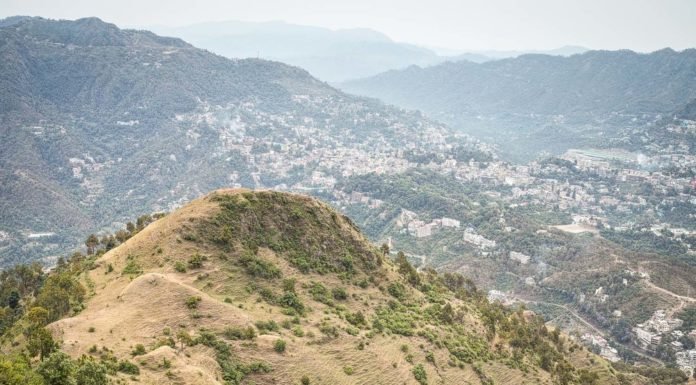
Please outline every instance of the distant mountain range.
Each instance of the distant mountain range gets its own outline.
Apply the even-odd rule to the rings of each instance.
[[[355,151],[381,143],[385,151],[409,138],[422,143],[419,137],[429,130],[444,132],[445,127],[415,114],[384,106],[376,101],[347,95],[318,80],[304,70],[281,63],[257,59],[231,60],[194,47],[180,39],[161,37],[146,31],[124,30],[95,18],[64,21],[20,17],[2,20],[0,30],[0,144],[0,264],[47,255],[56,255],[71,247],[89,231],[122,224],[138,213],[164,210],[211,189],[231,184],[262,187],[296,183],[319,166],[303,158],[322,159],[311,150],[348,147]],[[268,163],[281,156],[283,161],[271,167],[254,164],[256,156]],[[47,236],[47,242],[34,242]],[[296,167],[289,160],[298,158]]]
[[[475,62],[483,62],[535,52],[553,55],[569,55],[584,52],[585,48],[572,46],[546,51],[489,51],[461,53],[438,54],[435,50],[411,44],[395,42],[380,32],[368,29],[345,29],[333,30],[324,28],[291,24],[279,21],[259,22],[226,21],[196,24],[180,27],[147,27],[162,35],[179,37],[197,46],[230,58],[256,57],[280,61],[306,69],[313,75],[322,80],[330,82],[338,82],[371,76],[388,70],[405,68],[411,65],[429,66],[448,61],[468,60]]]
[[[591,51],[566,57],[532,54],[478,64],[467,61],[451,62],[425,68],[415,66],[341,84],[340,88],[348,92],[375,97],[406,108],[418,109],[453,126],[474,132],[503,146],[534,147],[532,153],[539,151],[564,151],[567,147],[560,143],[543,143],[550,140],[571,143],[577,145],[597,138],[601,131],[611,139],[611,127],[653,119],[660,114],[671,114],[683,108],[696,97],[696,48],[677,52],[668,48],[648,54],[642,54],[626,50],[618,51]],[[564,131],[564,137],[537,131],[550,125],[555,126],[554,131]],[[583,134],[571,133],[570,126],[578,130],[591,130]],[[530,133],[526,138],[518,137]],[[606,136],[600,140],[606,143]]]

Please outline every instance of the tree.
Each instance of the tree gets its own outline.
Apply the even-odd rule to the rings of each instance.
[[[77,385],[104,385],[108,383],[107,372],[106,368],[101,364],[97,362],[91,357],[83,357],[80,362],[75,375]]]
[[[390,252],[390,249],[387,243],[383,243],[380,249],[383,255],[383,256],[387,256]]]
[[[115,233],[115,237],[116,239],[119,243],[123,243],[130,238],[130,233],[124,230],[119,230]]]
[[[99,244],[99,238],[94,234],[90,234],[86,240],[85,243],[86,248],[87,246],[87,254],[90,255],[94,254],[95,250],[95,249]]]
[[[181,345],[181,350],[183,350],[186,345],[190,345],[193,341],[193,340],[189,333],[184,330],[182,330],[178,332],[176,336]]]
[[[16,309],[19,305],[20,300],[20,296],[18,292],[14,289],[10,294],[8,300],[8,306],[12,309]]]
[[[44,383],[41,376],[32,370],[29,361],[26,356],[20,355],[0,355],[0,384],[7,385],[43,385]]]
[[[46,384],[47,385],[76,385],[74,376],[75,370],[75,365],[68,355],[62,352],[58,351],[53,353],[44,361],[38,367],[37,371],[43,378]]]
[[[38,355],[42,361],[50,354],[57,350],[58,345],[53,339],[51,332],[43,326],[32,331],[27,337],[27,349],[31,357],[35,357]]]
[[[30,323],[27,329],[29,331],[43,327],[47,325],[49,321],[49,314],[48,310],[42,307],[37,306],[30,309],[25,316],[26,320]]]

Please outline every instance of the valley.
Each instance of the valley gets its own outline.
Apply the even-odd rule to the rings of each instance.
[[[26,366],[21,356],[36,343],[50,333],[75,369],[95,363],[118,383],[288,383],[653,384],[684,384],[696,368],[696,125],[693,49],[640,54],[629,51],[590,51],[566,57],[535,54],[477,63],[467,61],[401,69],[331,87],[298,67],[261,59],[229,59],[196,47],[182,40],[118,27],[93,17],[72,21],[20,16],[0,22],[0,99],[0,274],[0,349],[30,377],[45,354],[37,351]],[[52,310],[50,281],[61,278],[64,286]],[[33,304],[47,309],[49,316],[31,313]]]

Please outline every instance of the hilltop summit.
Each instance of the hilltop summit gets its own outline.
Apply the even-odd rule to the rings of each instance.
[[[552,330],[530,312],[505,310],[501,305],[489,303],[466,278],[455,274],[438,275],[433,271],[417,272],[401,253],[393,260],[384,248],[379,249],[369,243],[348,219],[314,198],[286,193],[234,189],[215,191],[146,226],[129,239],[91,263],[59,267],[59,271],[73,271],[88,290],[82,311],[47,326],[56,339],[62,341],[62,349],[75,359],[84,355],[113,368],[113,375],[126,383],[255,384],[427,384],[498,383],[513,384],[588,383],[618,384],[616,375],[606,362]],[[22,337],[18,333],[16,343],[21,349]],[[82,273],[76,266],[88,266]]]

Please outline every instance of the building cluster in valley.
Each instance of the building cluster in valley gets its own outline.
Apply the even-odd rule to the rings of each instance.
[[[669,316],[665,310],[656,310],[650,319],[634,327],[633,331],[640,346],[650,351],[656,350],[663,340],[668,338],[670,350],[675,351],[676,363],[679,368],[690,376],[693,376],[696,365],[696,349],[686,349],[681,341],[682,337],[686,337],[696,340],[696,330],[692,330],[687,334],[681,330],[677,330],[683,325],[683,320]]]
[[[621,360],[617,349],[611,346],[609,342],[603,337],[596,334],[590,333],[586,333],[582,335],[581,340],[592,347],[598,350],[598,354],[602,357],[606,359],[611,362],[617,362]]]

